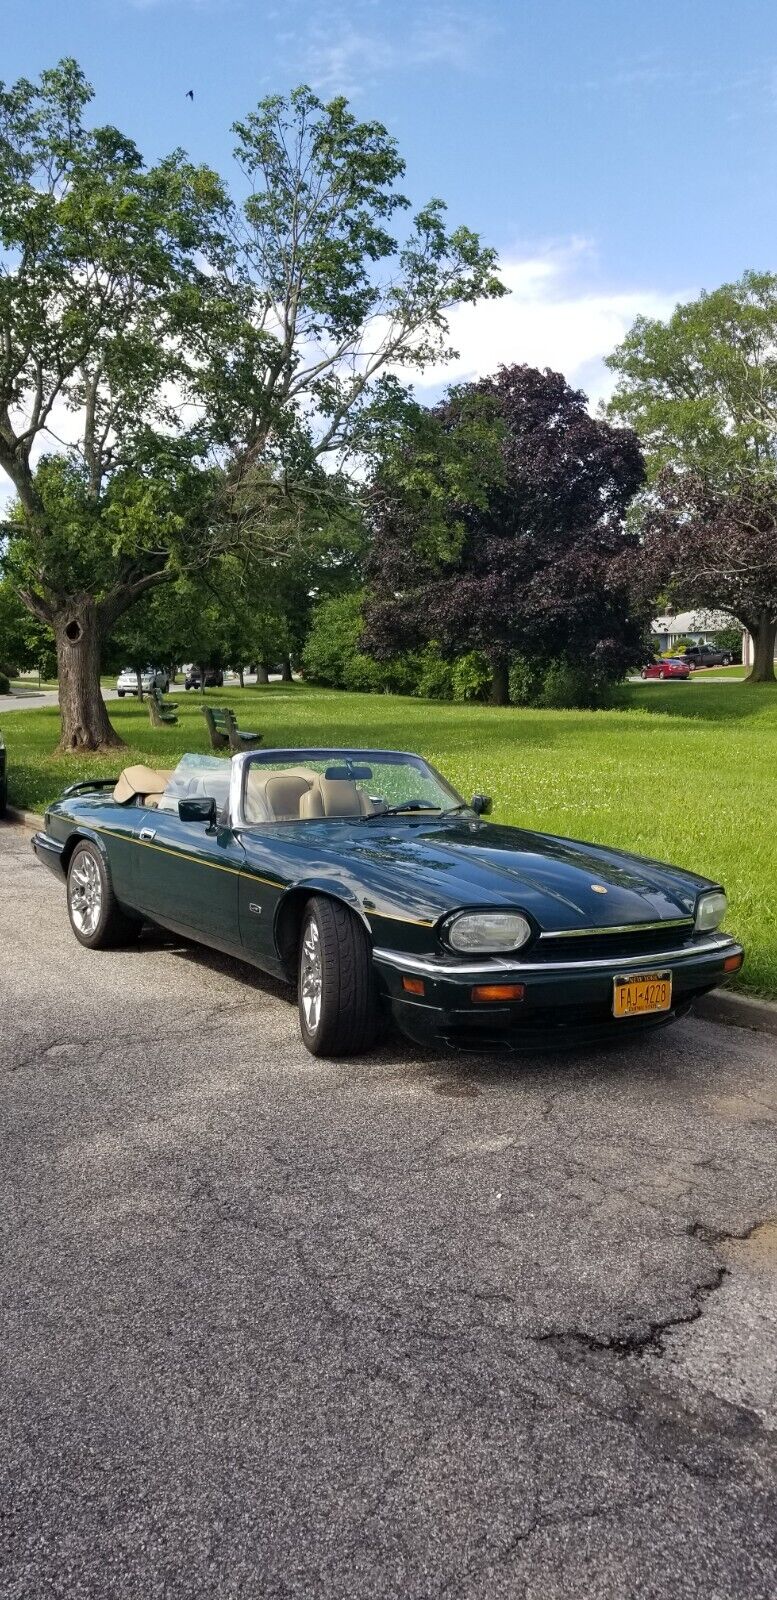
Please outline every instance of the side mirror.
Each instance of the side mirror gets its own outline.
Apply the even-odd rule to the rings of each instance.
[[[488,815],[491,813],[493,804],[492,797],[483,793],[476,793],[472,796],[471,807],[477,815]]]
[[[199,822],[211,827],[216,823],[217,805],[215,798],[198,796],[180,799],[178,803],[178,812],[181,820],[187,822]]]

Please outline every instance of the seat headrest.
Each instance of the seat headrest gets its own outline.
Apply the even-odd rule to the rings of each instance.
[[[366,792],[360,789],[352,779],[322,777],[319,781],[319,789],[321,804],[321,810],[314,814],[338,817],[356,817],[370,813],[373,808]]]
[[[155,770],[141,764],[124,768],[113,790],[113,799],[120,803],[126,802],[137,796],[159,795],[163,793],[172,775],[172,770]]]
[[[263,771],[257,767],[250,767],[247,778],[245,800],[245,814],[247,822],[299,820],[302,797],[319,782],[317,774],[310,769],[300,768],[290,768],[283,771]]]

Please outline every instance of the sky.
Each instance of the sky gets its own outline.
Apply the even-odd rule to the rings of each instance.
[[[113,122],[132,136],[150,161],[178,145],[230,175],[233,123],[265,95],[307,82],[324,97],[344,92],[360,117],[377,117],[395,134],[408,168],[403,188],[418,205],[434,194],[447,201],[451,223],[465,222],[498,249],[509,298],[456,313],[451,324],[459,359],[415,384],[422,399],[448,381],[486,374],[502,362],[523,361],[560,370],[597,401],[611,382],[602,361],[639,313],[665,317],[677,301],[740,275],[745,268],[777,269],[777,6],[770,0],[474,0],[467,6],[440,0],[50,0],[2,0],[0,78],[32,77],[65,54],[76,56],[96,90],[93,119]]]

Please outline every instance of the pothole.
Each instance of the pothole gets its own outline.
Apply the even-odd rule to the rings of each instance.
[[[674,1373],[697,1388],[756,1415],[766,1429],[777,1432],[777,1341],[773,1333],[777,1322],[777,1219],[768,1219],[742,1238],[726,1236],[715,1242],[715,1250],[725,1269],[718,1291],[707,1299],[702,1316],[690,1326],[674,1329],[664,1345],[663,1361]]]

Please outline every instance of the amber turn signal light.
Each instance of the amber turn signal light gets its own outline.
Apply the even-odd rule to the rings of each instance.
[[[405,991],[411,994],[419,996],[424,996],[425,992],[425,987],[423,979],[407,976],[402,976],[402,986]]]
[[[727,972],[733,972],[739,970],[743,963],[743,957],[740,953],[725,958],[723,965],[723,970]]]
[[[472,987],[471,998],[473,1002],[494,1002],[517,1001],[523,1000],[525,993],[525,986],[521,984],[489,984]]]

